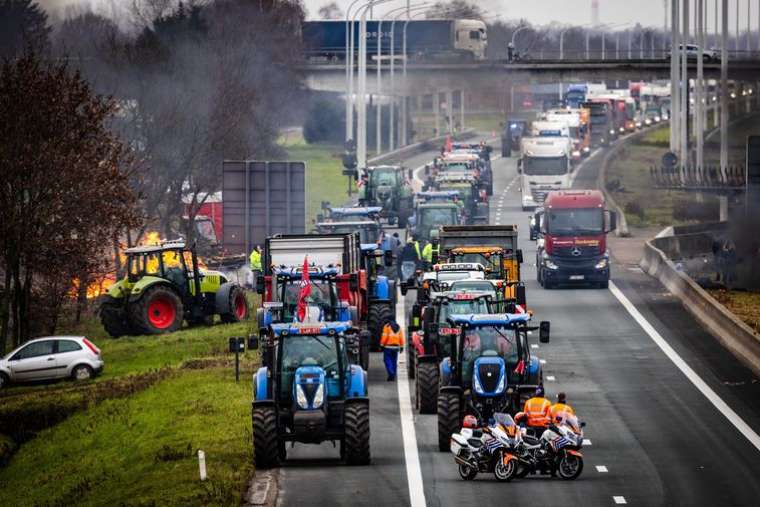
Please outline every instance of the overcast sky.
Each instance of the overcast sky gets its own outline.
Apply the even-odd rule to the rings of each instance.
[[[591,23],[591,0],[477,0],[472,2],[482,6],[488,18],[507,20],[524,18],[535,24],[564,23],[579,25]],[[610,24],[641,23],[642,25],[660,27],[664,25],[664,0],[598,0],[600,22]],[[99,10],[104,9],[114,13],[113,7],[128,5],[133,0],[36,0],[43,6],[57,8],[67,5],[94,5]],[[742,24],[742,30],[746,25],[746,16],[747,2],[752,3],[752,25],[756,30],[758,15],[758,0],[739,0]],[[320,7],[332,0],[303,0],[311,19],[315,18]],[[377,8],[376,15],[393,8],[404,5],[407,0],[392,0]],[[708,29],[713,31],[714,21],[714,0],[705,0],[708,10]],[[729,0],[731,15],[729,27],[733,28],[736,0]],[[353,0],[335,0],[343,10],[350,4]],[[413,4],[425,1],[434,4],[435,0],[409,0]]]

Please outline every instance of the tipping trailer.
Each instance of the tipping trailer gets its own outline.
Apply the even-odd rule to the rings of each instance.
[[[439,255],[441,260],[452,263],[470,262],[483,264],[486,268],[487,278],[503,281],[502,297],[510,312],[517,311],[511,304],[520,305],[525,309],[526,300],[524,284],[521,279],[520,265],[523,260],[522,250],[518,249],[518,234],[516,225],[471,225],[467,226],[447,225],[439,228]]]

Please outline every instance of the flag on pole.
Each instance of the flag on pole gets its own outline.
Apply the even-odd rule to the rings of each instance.
[[[444,150],[446,151],[444,152],[451,152],[453,148],[453,142],[451,137],[450,135],[446,137],[445,146]]]
[[[524,360],[521,359],[517,364],[514,370],[515,374],[523,375],[525,371],[525,364]]]
[[[311,285],[308,266],[308,256],[305,256],[302,273],[302,279],[300,283],[301,287],[298,298],[297,305],[297,317],[300,322],[305,322],[308,312],[308,307],[306,299],[311,293]]]

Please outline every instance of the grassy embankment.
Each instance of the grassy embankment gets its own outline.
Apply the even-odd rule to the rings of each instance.
[[[105,505],[168,505],[238,504],[251,472],[250,377],[258,362],[258,356],[254,351],[243,355],[241,383],[235,384],[232,355],[227,352],[229,336],[247,336],[253,322],[186,329],[168,335],[127,337],[116,340],[107,338],[96,320],[91,318],[79,326],[60,330],[67,333],[88,335],[101,349],[106,365],[103,375],[92,381],[80,383],[65,381],[41,385],[12,387],[0,394],[0,434],[1,456],[10,457],[9,450],[19,447],[5,467],[0,469],[0,505]],[[202,484],[198,479],[197,449],[206,451],[210,479]]]

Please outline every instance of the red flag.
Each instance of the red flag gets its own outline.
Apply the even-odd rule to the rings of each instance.
[[[444,147],[445,152],[451,152],[453,148],[453,142],[451,136],[447,136],[445,143],[445,149]]]
[[[521,359],[516,366],[514,372],[520,375],[523,375],[525,371],[525,365],[524,360]]]
[[[297,305],[297,317],[300,322],[304,322],[306,318],[308,307],[307,309],[306,299],[311,293],[311,286],[308,265],[308,256],[306,256],[304,260],[303,268],[302,272],[301,289],[299,293]]]

